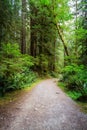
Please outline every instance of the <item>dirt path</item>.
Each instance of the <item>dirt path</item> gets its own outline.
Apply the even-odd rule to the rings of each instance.
[[[17,102],[11,103],[5,107],[1,108],[0,111],[0,130],[87,130],[87,115],[83,114],[84,113],[80,112],[79,108],[74,101],[73,101],[62,92],[56,85],[55,81],[51,79],[50,79],[43,81],[36,87],[30,92],[29,92],[21,97]]]

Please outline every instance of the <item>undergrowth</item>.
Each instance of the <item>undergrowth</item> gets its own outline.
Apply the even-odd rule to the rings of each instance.
[[[4,96],[5,93],[9,91],[18,90],[23,88],[27,85],[31,85],[36,79],[39,76],[34,72],[33,72],[31,68],[34,66],[34,61],[33,57],[26,54],[21,54],[18,44],[13,44],[7,43],[9,44],[2,44],[2,47],[0,53],[0,66],[1,64],[0,69],[0,96]]]
[[[58,86],[71,98],[75,101],[77,102],[80,107],[81,111],[84,111],[82,112],[87,113],[87,100],[83,100],[85,99],[81,100],[77,100],[81,97],[82,97],[82,93],[80,92],[73,91],[67,90],[64,83],[62,82],[58,82]]]
[[[87,100],[87,68],[83,65],[72,64],[67,66],[63,69],[62,74],[63,75],[62,82],[64,83],[64,87],[67,91],[68,95],[69,95],[74,99],[78,100],[82,100],[83,97],[83,102],[86,98]]]
[[[41,82],[42,79],[38,78],[35,82],[30,85],[26,85],[25,88],[20,89],[22,90],[16,90],[9,92],[5,92],[7,93],[3,96],[5,97],[0,97],[0,106],[6,105],[7,104],[11,102],[17,101],[19,98],[23,97],[24,94],[30,91],[40,82]]]

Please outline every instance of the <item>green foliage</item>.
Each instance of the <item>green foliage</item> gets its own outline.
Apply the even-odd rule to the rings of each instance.
[[[7,83],[9,84],[6,84],[7,88],[6,86],[7,90],[15,90],[20,89],[25,87],[25,85],[29,84],[27,85],[31,85],[32,82],[36,79],[36,75],[30,70],[26,68],[22,73],[17,73],[17,74],[12,76],[11,78],[10,76]]]
[[[76,100],[80,97],[83,96],[81,92],[71,91],[67,91],[67,93],[72,99]]]
[[[29,84],[33,82],[34,80],[35,78],[36,80],[36,75],[30,70],[33,65],[34,65],[33,58],[30,56],[26,55],[22,55],[20,52],[19,48],[17,44],[12,44],[8,43],[8,44],[5,45],[5,43],[2,47],[2,51],[0,53],[0,59],[1,57],[0,66],[1,64],[0,69],[0,90],[1,94],[3,94],[7,91],[12,90],[19,89],[23,87],[24,87],[25,84]]]
[[[80,92],[83,96],[86,95],[87,95],[87,69],[82,65],[73,64],[66,66],[63,70],[63,80],[67,89],[71,91],[73,91]]]
[[[64,22],[69,20],[70,18],[69,11],[68,0],[62,0],[64,1],[58,0],[40,0],[34,1],[36,0],[30,0],[30,10],[31,28],[31,44],[30,48],[31,50],[31,55],[35,57],[37,66],[42,73],[43,70],[43,72],[45,71],[49,73],[49,70],[52,73],[51,71],[55,71],[57,67],[56,63],[58,62],[57,53],[58,51],[59,41],[60,43],[58,31],[56,26],[57,24],[61,26],[61,32],[63,32],[63,28]]]
[[[19,16],[19,11],[21,11],[20,6],[21,6],[20,2],[21,4],[20,0],[13,0],[15,1],[9,0],[0,0],[0,13],[1,11],[0,16],[0,45],[2,41],[3,42],[6,42],[4,43],[11,42],[15,42],[13,41],[18,42],[19,42],[20,33],[21,19],[20,14]]]
[[[50,0],[40,0],[42,5],[48,5],[50,2]]]
[[[66,92],[68,96],[72,98],[74,100],[76,100],[83,95],[82,94],[81,92],[78,92],[74,90],[70,90],[68,89],[67,91],[66,84],[63,82],[58,82],[58,87],[59,85],[61,89]]]
[[[4,57],[5,58],[15,58],[20,56],[21,55],[18,44],[13,44],[10,43],[6,44],[2,44],[2,51],[0,52],[0,56]]]
[[[39,56],[38,56],[34,59],[35,63],[35,65],[38,71],[39,71],[44,74],[47,73],[48,69],[48,57],[46,55],[42,54]],[[41,72],[41,71],[42,71],[43,72]]]

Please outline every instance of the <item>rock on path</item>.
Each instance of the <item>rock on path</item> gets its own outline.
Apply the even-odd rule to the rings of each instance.
[[[79,108],[75,102],[67,96],[66,95],[60,88],[58,88],[54,80],[52,79],[47,79],[49,80],[45,80],[38,84],[32,91],[27,93],[20,98],[21,99],[1,109],[0,110],[0,130],[87,130],[87,115],[81,112]]]

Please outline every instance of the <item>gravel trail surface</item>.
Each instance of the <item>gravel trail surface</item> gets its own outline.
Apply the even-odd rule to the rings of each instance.
[[[82,113],[80,110],[79,106],[62,91],[56,84],[55,79],[47,79],[38,84],[35,88],[32,89],[32,91],[28,92],[25,94],[21,95],[21,97],[15,102],[10,103],[10,104],[0,108],[0,130],[87,130],[87,114]]]

